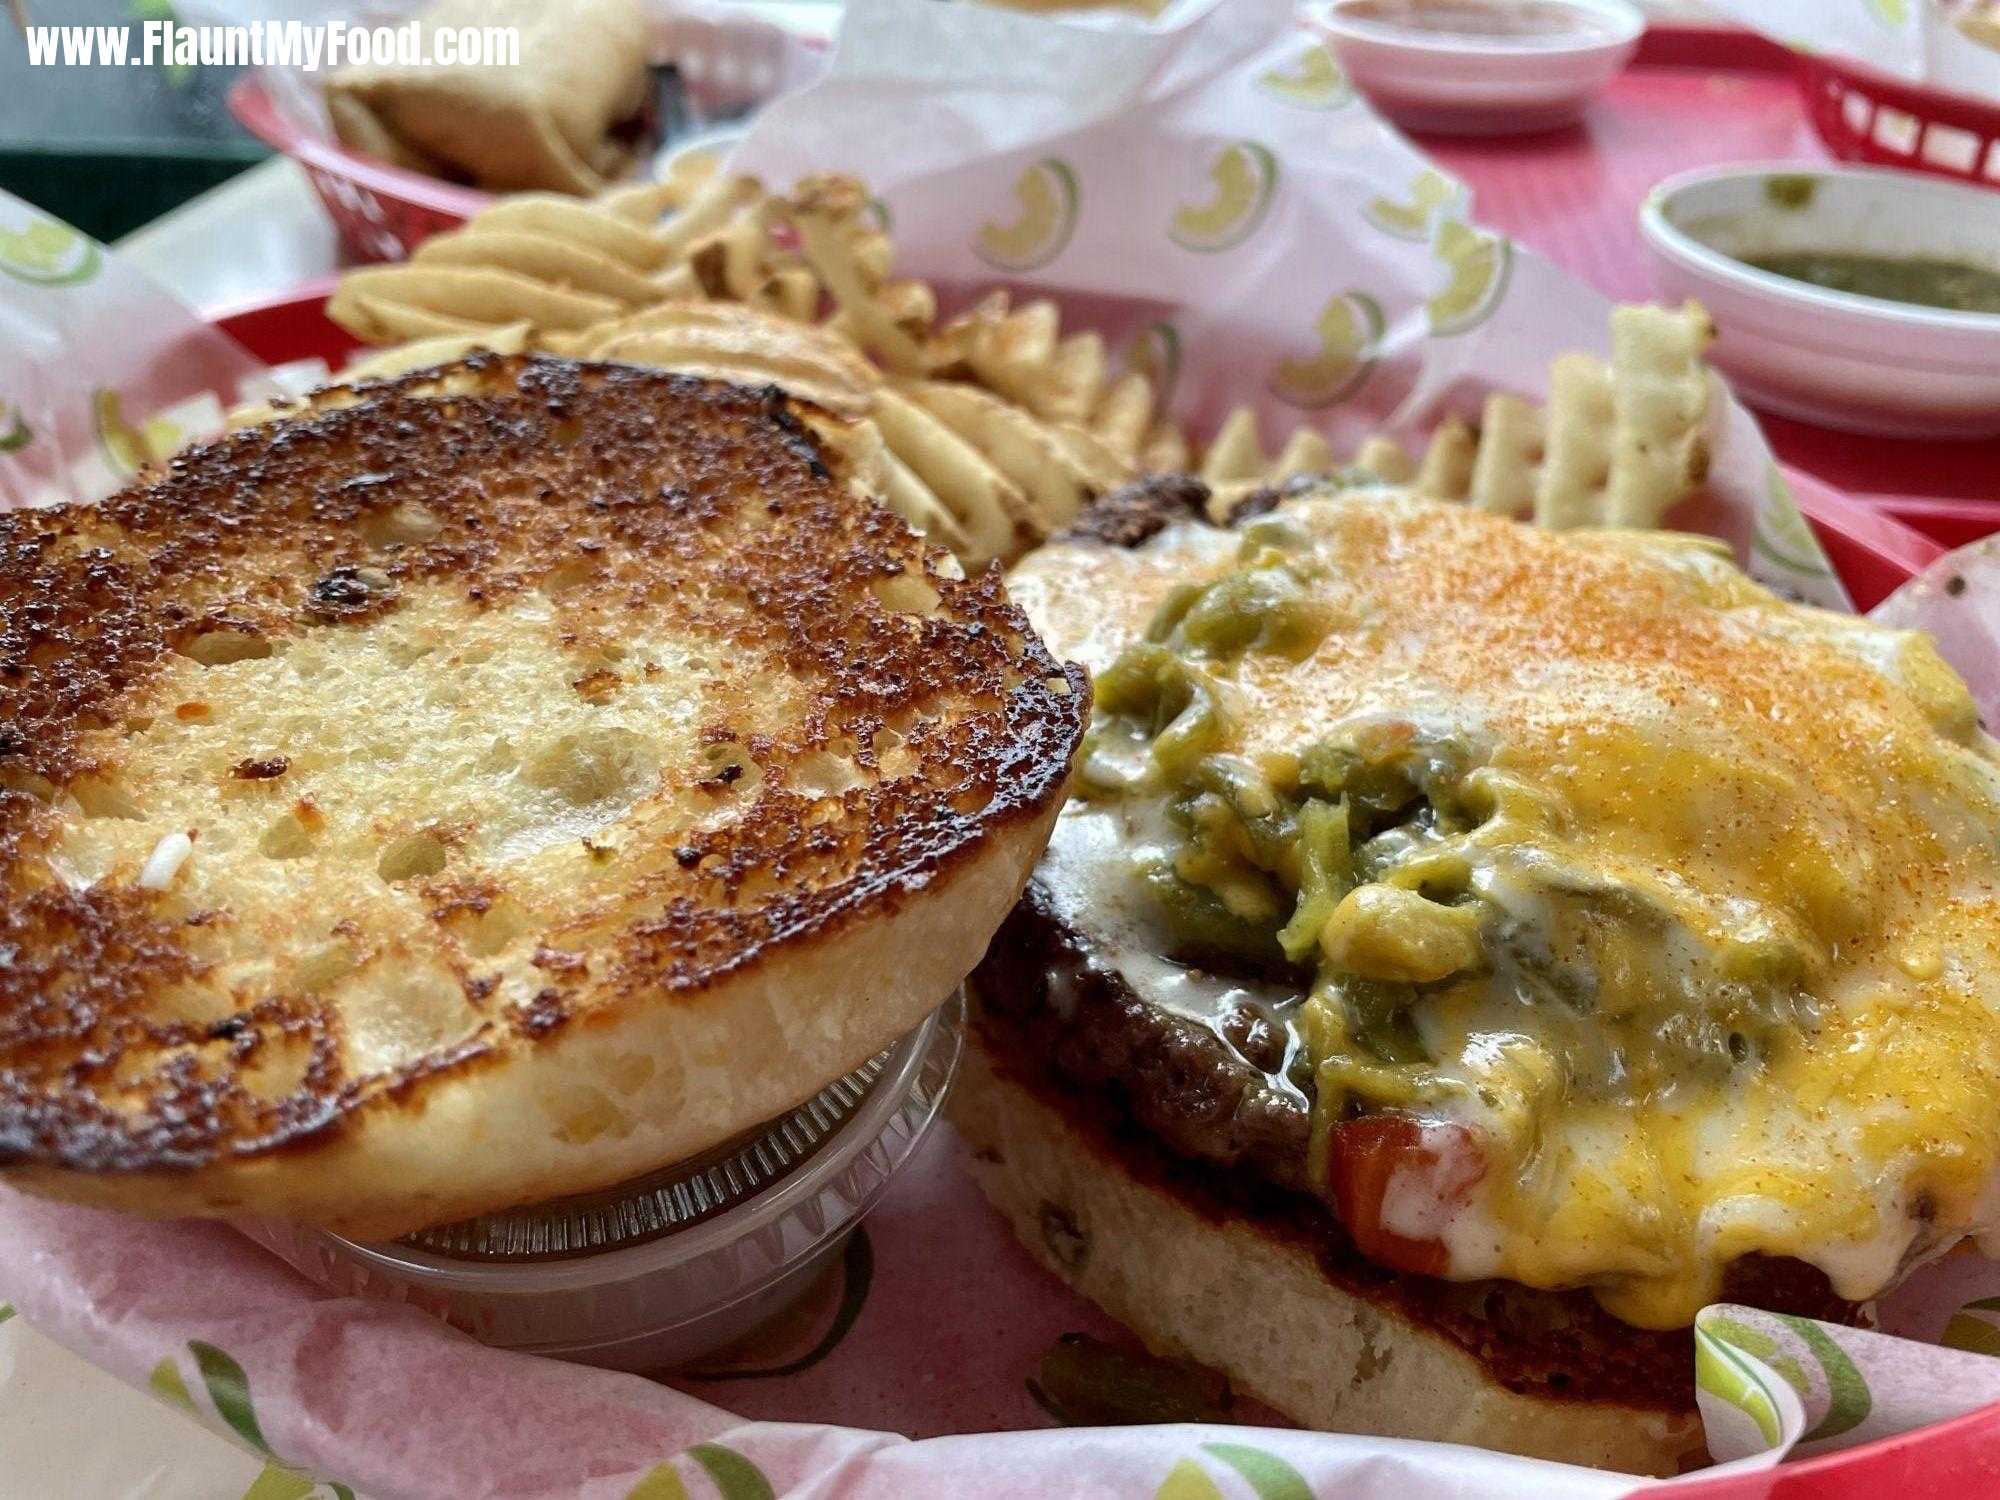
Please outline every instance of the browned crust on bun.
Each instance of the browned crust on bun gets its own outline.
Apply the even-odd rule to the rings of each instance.
[[[268,1211],[380,1234],[647,1170],[788,1107],[913,1025],[973,963],[1046,839],[1088,704],[1082,672],[1054,663],[990,572],[971,580],[848,482],[824,417],[778,394],[656,372],[535,357],[476,356],[455,367],[310,399],[295,415],[197,447],[102,504],[0,515],[0,1023],[0,1159],[25,1186],[160,1212]],[[424,675],[465,635],[535,636],[580,700],[615,703],[674,679],[626,650],[658,636],[706,671],[656,769],[620,823],[640,834],[614,853],[564,840],[561,868],[523,874],[473,826],[429,829],[446,867],[382,874],[365,909],[258,909],[251,885],[274,864],[195,841],[196,874],[243,898],[241,909],[185,876],[171,890],[144,889],[125,855],[94,882],[66,876],[62,841],[129,787],[144,818],[176,714],[198,723],[239,711],[237,651],[200,661],[219,639],[280,660],[306,646],[337,665],[436,615],[435,649],[407,668]],[[381,1067],[356,1060],[355,1027],[411,963],[449,975],[451,1015]],[[264,742],[236,746],[217,797],[285,797],[313,784],[312,757]],[[295,979],[286,922],[332,932],[362,955],[355,1004]],[[465,940],[461,927],[518,893],[533,917],[514,962]],[[549,1102],[621,1058],[635,1080],[614,1105]],[[283,960],[252,980],[239,950],[255,939]],[[535,1142],[565,1108],[582,1141]],[[214,702],[177,702],[205,668]],[[468,704],[446,733],[473,733],[482,704]]]

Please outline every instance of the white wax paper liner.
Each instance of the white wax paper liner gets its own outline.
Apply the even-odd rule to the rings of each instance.
[[[0,194],[0,419],[0,508],[55,498],[98,498],[131,475],[144,454],[171,451],[182,439],[220,427],[224,403],[255,385],[263,367],[232,342],[218,337],[198,317],[88,238],[8,195]]]
[[[1082,46],[1074,30],[1018,13],[913,0],[867,0],[849,7],[829,78],[764,110],[731,164],[781,184],[813,170],[852,170],[883,197],[898,250],[898,269],[958,290],[1008,281],[1085,309],[1116,351],[1161,375],[1178,416],[1207,431],[1235,404],[1254,403],[1269,447],[1303,423],[1327,433],[1344,453],[1378,430],[1423,432],[1447,409],[1476,417],[1480,398],[1495,386],[1540,396],[1556,354],[1608,348],[1609,302],[1526,249],[1471,226],[1469,195],[1366,108],[1321,46],[1292,25],[1289,0],[1237,0],[1217,7],[1176,6],[1162,26],[1110,28]],[[1844,607],[1844,593],[1783,486],[1756,425],[1717,385],[1711,505],[1676,519],[1727,538],[1753,573],[1794,595]]]
[[[1839,57],[1906,80],[2000,101],[2000,52],[1973,41],[1957,28],[1951,14],[1933,0],[1706,0],[1709,5],[1753,29],[1797,50]]]
[[[1628,1493],[1632,1481],[1592,1471],[1434,1445],[1257,1429],[1181,1426],[1099,1431],[1065,1430],[910,1442],[883,1432],[735,1419],[717,1407],[647,1381],[483,1348],[408,1308],[336,1297],[310,1285],[227,1228],[206,1224],[137,1225],[116,1215],[49,1204],[0,1190],[0,1223],[13,1259],[8,1276],[28,1322],[239,1444],[257,1459],[256,1480],[295,1487],[245,1493],[256,1500],[306,1493],[306,1480],[376,1499],[429,1495],[699,1497],[747,1500],[773,1493],[899,1497],[950,1474],[953,1495],[1103,1495],[1149,1500],[1297,1500],[1301,1495],[1604,1498]],[[1701,1401],[1719,1457],[1750,1453],[1732,1467],[1767,1467],[1809,1430],[1808,1453],[1907,1429],[2000,1397],[2000,1364],[1984,1357],[1729,1306],[1702,1314]],[[940,1255],[1008,1258],[1004,1229],[968,1203],[932,1248]],[[891,1336],[913,1338],[937,1310],[905,1307]],[[946,1157],[934,1151],[928,1171],[975,1195]],[[96,1444],[120,1441],[100,1392]],[[1994,1285],[1994,1268],[1969,1256],[1953,1259]]]
[[[1987,538],[1940,559],[1875,609],[1872,617],[1892,625],[1929,631],[1972,690],[1989,730],[2000,730],[2000,653],[1994,652],[1993,643],[2000,638],[2000,595],[1994,592],[2000,581],[2000,539]]]
[[[375,1500],[441,1496],[598,1500],[757,1500],[774,1495],[897,1499],[945,1492],[967,1500],[1053,1495],[1189,1500],[1256,1494],[1263,1500],[1335,1493],[1358,1500],[1534,1495],[1551,1500],[1611,1500],[1632,1482],[1596,1471],[1432,1445],[1286,1431],[1185,1425],[1115,1430],[1068,1429],[910,1441],[892,1434],[798,1423],[748,1423],[698,1399],[642,1379],[484,1348],[407,1307],[335,1297],[312,1286],[225,1226],[195,1223],[138,1225],[110,1213],[47,1204],[0,1188],[0,1228],[11,1250],[6,1274],[23,1315],[38,1329],[231,1436],[279,1467]]]
[[[1177,381],[1175,408],[1197,423],[1255,392],[1272,438],[1307,418],[1347,443],[1387,421],[1412,429],[1498,385],[1537,394],[1549,355],[1603,344],[1606,304],[1532,256],[1469,228],[1464,193],[1373,119],[1276,0],[1173,13],[1160,27],[1110,24],[1085,43],[1074,27],[926,0],[868,0],[853,7],[835,74],[820,90],[771,110],[743,158],[779,182],[800,170],[848,165],[883,186],[906,271],[967,289],[999,279],[1091,309]],[[219,1225],[153,1225],[0,1193],[1,1285],[36,1326],[229,1435],[265,1463],[257,1497],[306,1494],[318,1475],[369,1495],[704,1496],[1048,1493],[1209,1500],[1209,1496],[1610,1496],[1631,1488],[1621,1477],[1440,1446],[1223,1427],[1028,1432],[914,1442],[861,1427],[744,1419],[666,1386],[477,1347],[408,1309],[329,1297]],[[247,358],[81,238],[9,199],[0,203],[0,318],[15,331],[0,381],[19,441],[0,457],[0,495],[20,500],[96,493],[134,449],[182,436],[124,416],[207,401],[201,421],[254,370]],[[2000,1275],[1976,1257],[1952,1256],[1896,1296],[1894,1329],[1958,1346],[1940,1348],[1723,1308],[1704,1314],[1700,1383],[1716,1456],[1767,1466],[1799,1441],[1836,1446],[1971,1408],[2000,1393],[2000,1365],[1961,1350],[1994,1348]],[[880,1424],[919,1402],[906,1383],[926,1341],[960,1342],[945,1370],[970,1388],[1008,1333],[956,1326],[975,1310],[1026,1338],[1098,1318],[1028,1267],[940,1144],[910,1169],[871,1230],[916,1294],[878,1298],[841,1351],[795,1383],[826,1411],[871,1406]],[[1839,591],[1746,413],[1717,404],[1713,498],[1677,520],[1730,537],[1750,566],[1790,590],[1834,603]],[[1947,649],[1992,704],[1994,568],[1975,557],[1956,588],[1944,573],[1884,608],[1939,623]],[[786,1381],[700,1387],[776,1415]],[[1235,214],[1217,187],[1247,170],[1251,189]],[[99,389],[125,396],[112,422]],[[1049,225],[1023,210],[1055,204]]]

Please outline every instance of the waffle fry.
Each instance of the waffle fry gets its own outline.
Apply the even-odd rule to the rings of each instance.
[[[926,409],[893,388],[879,393],[873,414],[887,444],[915,479],[927,487],[950,513],[966,544],[959,559],[971,570],[992,561],[1011,559],[1037,539],[1024,494],[989,459]]]
[[[861,214],[858,209],[845,227],[850,243],[850,249],[858,269],[871,284],[881,285],[887,282],[893,265],[894,253],[893,244],[885,233],[864,228]],[[936,312],[933,304],[932,315]]]
[[[1690,302],[1677,311],[1645,306],[1621,306],[1612,313],[1612,460],[1601,523],[1637,527],[1655,527],[1669,508],[1694,490],[1707,475],[1708,457],[1705,421],[1710,399],[1710,376],[1701,358],[1714,335],[1713,324],[1700,305]]]
[[[975,566],[1012,557],[1068,522],[1082,505],[1135,476],[1142,457],[1178,465],[1187,462],[1186,442],[1155,413],[1154,386],[1143,374],[1109,379],[1104,341],[1094,333],[1064,334],[1058,309],[1046,300],[1017,308],[999,294],[939,328],[935,294],[924,282],[892,279],[893,247],[877,226],[860,183],[834,175],[805,179],[789,197],[773,198],[749,180],[707,175],[643,200],[632,192],[557,212],[535,198],[509,199],[388,275],[347,288],[338,313],[364,339],[400,334],[476,340],[491,327],[526,322],[525,346],[571,356],[647,364],[742,382],[773,383],[868,428],[855,448],[895,509]],[[671,202],[674,214],[660,224],[644,224],[641,209]],[[479,320],[481,292],[493,296],[492,323]]]
[[[1261,484],[1270,465],[1263,451],[1254,410],[1246,406],[1235,408],[1224,421],[1202,459],[1197,474],[1212,487],[1246,483]]]
[[[1449,419],[1436,430],[1410,486],[1418,493],[1438,500],[1463,501],[1469,498],[1472,474],[1475,466],[1479,439],[1472,428],[1460,418]]]
[[[596,326],[558,343],[556,351],[580,357],[654,366],[749,385],[776,384],[795,395],[844,416],[857,417],[870,413],[882,376],[847,343],[821,329],[786,321],[742,306],[701,302],[666,303]]]
[[[1048,429],[1019,408],[974,387],[957,383],[912,381],[901,387],[912,400],[983,455],[1024,497],[1027,524],[1036,536],[1047,536],[1064,527],[1082,506],[1089,491],[1068,468]]]
[[[1186,470],[1192,461],[1191,445],[1183,432],[1170,420],[1162,418],[1154,423],[1140,449],[1138,467],[1142,473],[1174,473]]]
[[[1205,458],[1200,472],[1210,490],[1208,515],[1221,524],[1252,494],[1280,486],[1301,475],[1331,473],[1339,467],[1330,444],[1323,436],[1304,427],[1296,430],[1276,459],[1267,461],[1258,442],[1255,423],[1247,407],[1232,413]]]
[[[1270,456],[1248,407],[1232,413],[1203,452],[1157,409],[1157,385],[1143,369],[1114,375],[1099,334],[1065,330],[1056,304],[995,292],[942,325],[930,286],[894,276],[894,251],[860,182],[835,174],[809,177],[784,197],[685,157],[664,182],[621,189],[588,202],[541,193],[505,197],[462,229],[428,242],[409,264],[350,272],[329,304],[330,316],[368,343],[405,345],[362,369],[412,368],[472,347],[516,347],[670,368],[739,382],[775,384],[850,421],[857,460],[893,507],[972,566],[1010,559],[1069,522],[1090,499],[1140,474],[1196,470],[1209,484],[1218,518],[1258,490],[1344,467],[1323,435],[1299,428]],[[1415,458],[1388,437],[1370,438],[1344,465],[1433,496],[1554,525],[1651,525],[1701,482],[1706,465],[1708,319],[1693,305],[1680,311],[1623,308],[1614,316],[1612,361],[1574,354],[1555,361],[1546,406],[1504,393],[1489,398],[1476,426],[1455,417],[1440,426]]]
[[[1599,513],[1596,500],[1608,483],[1611,463],[1612,393],[1610,368],[1593,356],[1574,354],[1559,357],[1551,367],[1550,394],[1546,420],[1546,453],[1542,477],[1535,496],[1534,519],[1540,525],[1557,529],[1590,524]]]
[[[1093,490],[1099,494],[1132,478],[1131,467],[1093,432],[1072,424],[1055,424],[1051,429],[1067,460]]]
[[[1469,502],[1477,508],[1515,517],[1531,514],[1545,453],[1546,425],[1542,409],[1510,393],[1497,393],[1489,398],[1483,412],[1476,458],[1469,478]]]
[[[1132,465],[1080,426],[1050,423],[984,389],[961,382],[915,380],[897,383],[898,401],[884,402],[883,375],[831,328],[796,324],[737,304],[690,302],[662,304],[550,341],[553,351],[581,357],[651,365],[749,384],[772,383],[845,417],[879,419],[884,478],[902,497],[894,506],[928,534],[943,534],[975,563],[1014,556],[1022,536],[1035,541],[1066,524],[1083,504],[1133,477]]]
[[[875,314],[888,319],[913,340],[927,340],[936,311],[935,295],[925,283],[905,280],[885,284],[873,296]],[[856,343],[861,343],[856,317],[845,309],[837,309],[826,321],[825,326]],[[937,370],[938,360],[933,355],[925,361],[934,374]]]
[[[645,226],[657,220],[664,214],[683,205],[691,193],[686,187],[665,182],[629,184],[610,190],[593,201],[613,216],[637,226]]]
[[[759,199],[762,190],[753,178],[717,176],[703,183],[685,203],[678,206],[674,214],[653,230],[668,259],[684,257],[697,243],[721,231],[736,214]]]
[[[905,388],[914,400],[984,454],[1027,497],[1029,522],[1038,540],[1068,525],[1085,504],[1131,478],[1131,469],[1092,435],[1076,426],[1043,422],[1029,412],[975,386],[960,382],[912,382]]]
[[[1389,484],[1405,484],[1415,478],[1416,467],[1402,447],[1391,439],[1379,435],[1366,440],[1354,455],[1354,466],[1377,475]]]
[[[505,269],[553,286],[604,297],[628,305],[646,304],[659,298],[658,283],[582,240],[566,240],[530,230],[480,225],[435,236],[420,245],[407,264],[408,269],[438,266]]]
[[[650,225],[669,212],[683,208],[718,174],[719,162],[713,152],[705,150],[683,152],[672,158],[663,177],[655,181],[627,184],[609,189],[594,200],[596,205],[617,217],[639,226]]]
[[[361,268],[344,275],[328,305],[328,317],[367,343],[380,344],[529,322],[529,348],[545,348],[548,334],[570,332],[634,307],[703,294],[688,255],[762,195],[750,179],[680,179],[619,192],[589,203],[543,193],[505,197],[461,228],[426,241],[406,264]],[[651,225],[663,205],[677,205],[671,219]],[[786,293],[786,307],[800,304],[795,288]]]
[[[923,536],[962,558],[975,550],[972,542],[949,508],[887,445],[876,423],[864,420],[854,424],[847,447],[857,478]]]
[[[1331,446],[1323,436],[1309,429],[1301,428],[1295,432],[1272,466],[1269,483],[1279,486],[1298,476],[1330,472],[1337,466]]]
[[[1041,382],[1026,402],[1032,411],[1052,421],[1080,424],[1087,420],[1105,383],[1106,357],[1102,339],[1096,333],[1083,333],[1064,338],[1057,348],[1045,382]]]
[[[1153,411],[1154,395],[1152,384],[1144,375],[1130,372],[1105,388],[1087,422],[1088,429],[1113,453],[1129,464],[1137,459]]]
[[[656,270],[666,263],[667,249],[656,237],[603,202],[592,203],[557,194],[524,194],[502,199],[476,217],[478,229],[518,231],[594,251],[626,267],[643,272]]]
[[[437,310],[370,295],[366,290],[349,286],[336,293],[343,307],[337,315],[333,300],[328,303],[328,316],[371,343],[390,344],[403,340],[458,336],[475,336],[484,331],[507,325],[455,317]]]
[[[1557,529],[1582,526],[1656,527],[1671,508],[1694,493],[1706,477],[1708,454],[1706,428],[1713,378],[1701,360],[1714,328],[1704,309],[1691,302],[1679,310],[1640,306],[1620,307],[1612,315],[1613,359],[1572,352],[1553,361],[1546,407],[1505,392],[1488,397],[1477,428],[1454,416],[1437,427],[1419,461],[1386,436],[1368,440],[1350,465],[1437,499],[1462,502]],[[1305,473],[1334,469],[1331,451],[1309,431],[1296,432],[1276,461],[1265,458],[1247,408],[1225,420],[1199,469],[1212,488],[1211,514],[1225,518],[1247,495]]]
[[[1053,375],[1060,344],[1060,313],[1053,303],[1042,299],[1013,310],[1006,292],[990,296],[945,331],[944,339],[967,376],[1035,410],[1052,398]]]
[[[784,198],[685,157],[665,182],[621,189],[588,202],[535,193],[504,198],[463,228],[428,242],[410,263],[348,276],[328,306],[330,315],[366,342],[387,345],[410,339],[488,342],[504,329],[530,350],[646,363],[735,380],[770,381],[843,415],[875,418],[881,375],[912,383],[881,420],[879,469],[909,515],[960,540],[972,561],[1011,557],[1096,495],[1149,466],[1185,467],[1190,455],[1183,434],[1157,414],[1155,384],[1142,373],[1111,377],[1104,342],[1095,332],[1065,333],[1055,304],[1040,300],[1017,307],[999,293],[940,328],[935,295],[923,281],[893,279],[894,251],[858,181],[831,175],[807,178]],[[788,340],[757,320],[780,319],[809,336]]]
[[[820,292],[810,273],[796,267],[774,268],[771,234],[758,205],[753,204],[739,211],[718,233],[696,244],[689,253],[688,267],[703,294],[712,299],[735,301],[802,321],[816,312]],[[780,281],[780,277],[803,277],[803,294],[798,293],[795,280]]]
[[[866,207],[866,195],[853,178],[822,176],[806,179],[780,210],[799,234],[802,257],[820,279],[844,321],[844,331],[891,373],[917,376],[928,372],[931,362],[923,345],[875,295],[880,286],[848,230]]]
[[[383,349],[349,363],[341,372],[341,383],[350,384],[389,378],[459,359],[479,350],[509,355],[523,351],[530,325],[523,321],[472,334],[455,334],[415,340]]]
[[[465,332],[526,320],[536,331],[578,329],[614,316],[623,305],[611,298],[540,282],[519,272],[487,266],[420,265],[410,264],[360,268],[345,275],[327,304],[327,317],[369,343],[393,343],[409,337]]]

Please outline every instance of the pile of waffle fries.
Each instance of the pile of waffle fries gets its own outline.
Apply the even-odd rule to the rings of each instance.
[[[1202,449],[1164,412],[1145,368],[1115,369],[1099,334],[1066,329],[1056,304],[997,292],[946,320],[926,282],[894,276],[894,247],[863,184],[841,175],[805,178],[786,196],[687,158],[667,179],[585,201],[542,193],[506,197],[461,228],[428,240],[407,263],[348,272],[327,306],[332,319],[377,350],[349,365],[349,383],[436,364],[476,349],[531,350],[643,365],[780,388],[853,422],[852,449],[870,482],[900,514],[970,567],[1011,560],[1065,526],[1089,500],[1143,474],[1193,470],[1209,483],[1218,520],[1254,491],[1307,474],[1348,471],[1551,526],[1651,526],[1704,480],[1711,378],[1701,359],[1713,331],[1702,309],[1619,308],[1614,315],[1612,360],[1577,353],[1555,361],[1546,407],[1507,393],[1490,396],[1477,424],[1450,418],[1415,457],[1390,438],[1374,438],[1343,459],[1320,434],[1302,427],[1268,455],[1249,407],[1234,411]]]

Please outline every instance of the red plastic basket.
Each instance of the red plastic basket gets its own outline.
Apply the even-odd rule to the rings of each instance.
[[[488,194],[383,163],[321,140],[300,128],[279,109],[260,78],[246,73],[230,89],[226,100],[233,117],[256,138],[300,163],[350,255],[364,262],[403,260],[428,236],[460,226],[493,200]]]
[[[2000,505],[1990,501],[1937,499],[1889,494],[1868,494],[1858,497],[1870,507],[1935,540],[1948,549],[1964,546],[2000,531]]]
[[[457,227],[494,201],[491,193],[398,167],[349,150],[309,129],[281,107],[263,75],[245,74],[228,91],[228,107],[238,123],[254,137],[301,164],[351,256],[362,261],[401,260],[430,235]],[[766,100],[773,91],[798,87],[811,74],[790,51],[799,46],[822,56],[830,53],[830,35],[816,34],[814,22],[803,22],[800,31],[752,17],[742,22],[699,19],[691,14],[677,23],[654,29],[651,42],[657,54],[671,57],[694,120],[722,121]]]
[[[1801,53],[1798,64],[1801,87],[1812,124],[1830,153],[1839,159],[1902,168],[2000,189],[2000,103],[1908,83],[1844,61]]]
[[[2000,1404],[1851,1449],[1752,1473],[1687,1477],[1671,1486],[1648,1486],[1634,1493],[1629,1500],[1884,1500],[1979,1500],[2000,1494]]]

